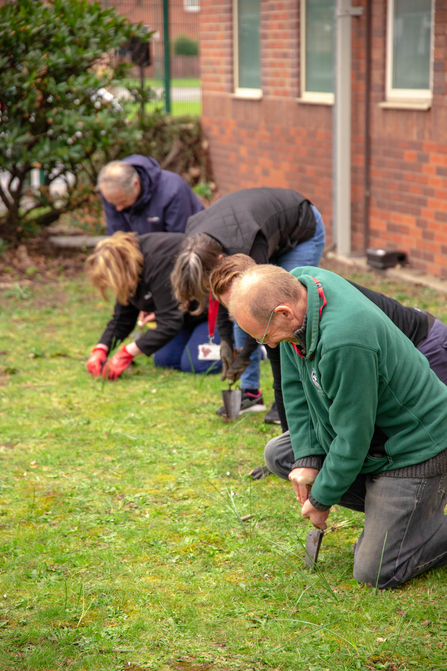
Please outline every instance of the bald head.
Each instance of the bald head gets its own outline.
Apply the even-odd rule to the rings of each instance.
[[[102,168],[98,176],[98,186],[104,198],[112,204],[119,211],[120,211],[134,204],[140,194],[141,188],[138,173],[134,167],[125,161],[112,161]]]
[[[234,282],[229,308],[230,316],[237,320],[236,313],[240,307],[244,306],[255,319],[262,322],[268,318],[272,310],[281,304],[297,305],[306,301],[306,291],[304,286],[292,275],[280,267],[268,264],[270,265],[257,265],[243,272]]]
[[[295,277],[286,271],[274,265],[258,265],[241,274],[233,283],[229,304],[229,310],[231,318],[237,321],[241,328],[257,339],[267,336],[265,342],[272,347],[282,341],[295,342],[293,334],[302,324],[307,307],[307,290]],[[270,319],[271,324],[266,334],[267,325]]]

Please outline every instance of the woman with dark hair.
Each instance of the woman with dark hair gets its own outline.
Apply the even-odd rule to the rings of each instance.
[[[243,190],[224,196],[207,209],[190,217],[185,230],[186,239],[180,251],[171,277],[175,295],[183,309],[190,309],[190,301],[198,301],[200,310],[204,305],[209,291],[209,276],[223,256],[231,256],[239,253],[249,255],[257,264],[272,263],[290,271],[297,266],[318,265],[324,249],[325,231],[321,215],[311,202],[299,193],[289,189],[261,187]],[[254,339],[229,320],[227,310],[221,305],[218,315],[218,328],[221,339],[222,378],[233,382],[240,378],[242,391],[242,412],[265,410],[260,385],[260,362],[262,354]],[[265,418],[266,422],[280,423],[275,406]],[[224,416],[223,406],[216,412]]]
[[[185,238],[182,233],[151,233],[141,236],[131,233],[118,232],[97,244],[94,253],[86,260],[86,271],[92,283],[106,300],[109,289],[116,299],[114,314],[87,362],[87,371],[96,376],[102,375],[112,380],[118,378],[137,356],[143,354],[147,356],[154,355],[154,365],[174,368],[187,372],[221,372],[221,361],[199,359],[199,347],[208,341],[210,335],[206,310],[197,318],[178,310],[178,303],[172,294],[172,289],[169,278],[177,255]],[[138,321],[140,327],[150,322],[156,327],[146,331],[139,339],[122,347],[107,361],[108,352],[131,334]]]

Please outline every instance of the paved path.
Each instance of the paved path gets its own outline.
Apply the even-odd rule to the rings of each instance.
[[[61,235],[59,236],[50,236],[49,240],[54,246],[62,248],[80,249],[91,248],[95,247],[97,243],[106,238],[108,236],[88,236],[84,235],[66,236]]]
[[[180,101],[201,102],[201,87],[171,87],[171,100],[176,101]],[[158,97],[162,98],[164,95],[164,87],[153,87],[153,89],[156,93]]]

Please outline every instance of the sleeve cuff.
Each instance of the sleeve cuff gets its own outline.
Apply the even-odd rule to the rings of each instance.
[[[308,499],[312,506],[318,510],[322,511],[326,511],[330,509],[332,506],[319,503],[312,495],[310,491],[308,498]]]
[[[241,353],[244,358],[249,358],[253,352],[257,349],[258,345],[255,339],[248,335],[247,335],[246,339],[242,348]]]
[[[226,334],[224,335],[220,335],[219,333],[221,340],[221,342],[225,342],[232,350],[234,347],[234,342],[231,336]]]
[[[293,464],[293,469],[298,468],[314,468],[321,471],[325,457],[322,455],[311,455],[313,456],[308,456],[300,458]]]

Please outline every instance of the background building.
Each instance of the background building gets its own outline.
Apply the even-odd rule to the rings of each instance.
[[[334,11],[337,0],[201,0],[200,29],[203,127],[210,140],[214,172],[221,192],[262,185],[293,187],[309,197],[323,214],[331,242],[333,205],[333,131]],[[352,234],[351,249],[360,253],[368,246],[406,250],[413,267],[447,278],[447,5],[445,0],[353,0],[364,12],[352,18],[350,173]],[[347,20],[341,11],[335,21]]]
[[[169,33],[171,57],[170,62],[172,78],[199,78],[199,24],[200,0],[168,0],[169,14]],[[163,9],[163,0],[101,0],[103,8],[113,8],[133,23],[142,23],[155,31],[151,44],[152,65],[145,69],[146,78],[162,79],[164,75]]]

